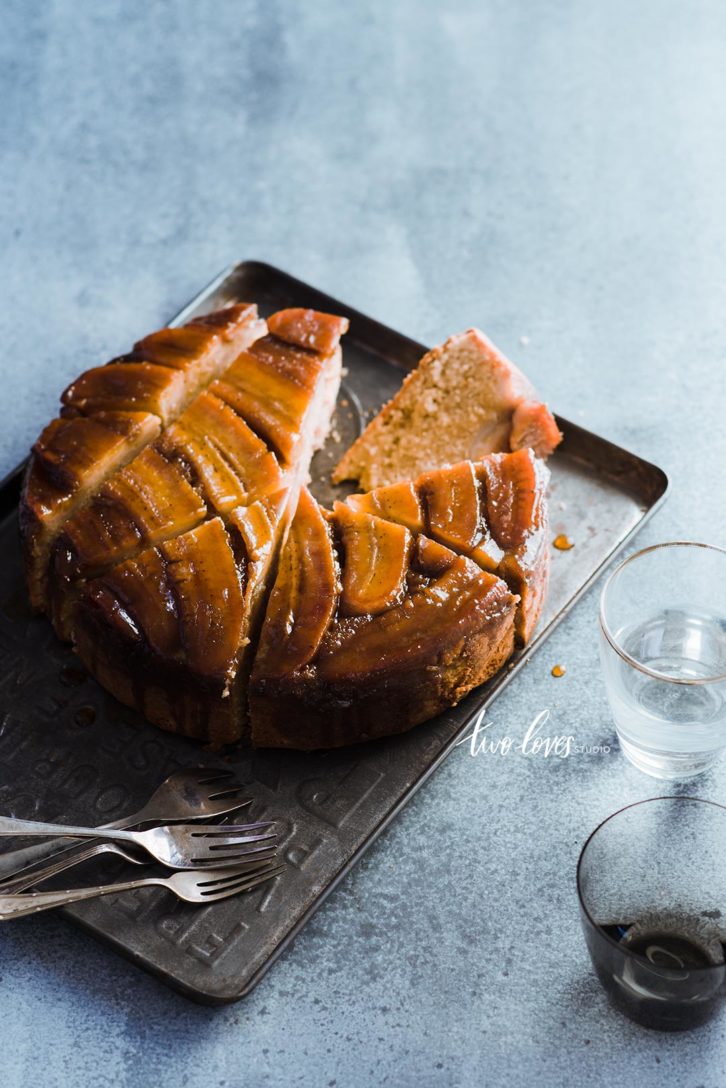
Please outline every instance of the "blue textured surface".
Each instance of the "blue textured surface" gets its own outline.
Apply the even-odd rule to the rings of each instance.
[[[241,258],[266,258],[425,342],[477,323],[518,360],[558,411],[663,465],[672,476],[672,498],[639,539],[643,543],[683,536],[725,543],[726,155],[726,14],[721,0],[586,0],[359,3],[78,1],[5,0],[0,41],[0,242],[3,251],[1,472],[14,466],[56,406],[59,391],[78,371],[125,349],[136,335],[158,326],[224,265]],[[618,753],[553,760],[470,756],[460,751],[437,773],[246,1002],[217,1011],[196,1008],[51,916],[26,920],[1,931],[2,1088],[30,1085],[349,1086],[371,1085],[722,1086],[726,1080],[726,1019],[681,1038],[649,1033],[612,1014],[590,970],[577,919],[573,869],[584,836],[620,804],[659,793],[658,784],[630,768]],[[612,728],[598,674],[594,594],[589,595],[494,706],[495,729],[519,737],[536,713],[549,706],[554,727],[585,744],[610,743]],[[693,786],[703,796],[726,799],[726,765]],[[556,660],[568,666],[562,681],[549,677]]]

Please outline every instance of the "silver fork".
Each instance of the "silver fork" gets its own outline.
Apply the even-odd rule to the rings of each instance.
[[[41,911],[98,897],[153,886],[163,887],[171,891],[179,898],[190,903],[207,904],[250,890],[282,873],[287,866],[267,862],[256,871],[233,869],[215,870],[213,874],[207,870],[201,871],[177,872],[166,878],[152,877],[100,886],[59,891],[30,892],[23,895],[0,895],[0,921],[27,916]]]
[[[158,861],[171,868],[192,869],[201,866],[227,867],[239,859],[269,849],[276,839],[276,835],[263,833],[273,826],[273,822],[252,823],[244,825],[202,826],[181,824],[156,827],[139,832],[93,828],[71,825],[62,825],[0,817],[0,835],[53,836],[95,838],[132,844],[144,848]],[[254,847],[255,843],[268,844]]]
[[[62,852],[58,861],[27,873],[5,883],[0,888],[0,895],[15,894],[26,890],[90,859],[105,853],[111,853],[119,856],[129,863],[142,866],[154,864],[154,859],[148,855],[137,852],[115,842],[102,841],[93,844],[85,848],[78,858],[72,850]],[[237,866],[241,867],[274,858],[276,851],[274,846],[266,850],[251,855],[252,860],[248,862],[238,862]]]
[[[252,799],[241,797],[242,789],[231,771],[215,768],[194,768],[175,772],[164,780],[140,810],[121,819],[101,826],[108,829],[122,829],[148,823],[168,824],[177,820],[210,820],[249,805]],[[63,851],[73,850],[78,864],[89,848],[78,844],[76,840],[54,838],[48,842],[43,842],[29,847],[0,854],[0,878],[13,875],[25,868]]]

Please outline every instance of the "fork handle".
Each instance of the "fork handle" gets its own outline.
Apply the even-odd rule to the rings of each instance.
[[[53,858],[59,854],[83,849],[77,838],[59,838],[55,837],[43,842],[39,842],[24,848],[3,852],[0,856],[0,881],[4,877],[11,877],[30,866],[35,866],[49,858]],[[143,813],[138,813],[107,824],[100,825],[99,829],[115,830],[137,825],[138,821],[138,816]]]
[[[166,887],[168,882],[159,876],[92,887],[65,890],[33,892],[15,895],[0,895],[0,922],[27,916],[46,910],[110,894],[115,894],[155,885]]]
[[[65,840],[54,838],[49,841],[34,844],[34,845],[0,854],[0,879],[13,876],[29,866],[34,865],[67,850],[73,849],[79,845],[77,838]]]
[[[98,838],[109,840],[135,841],[134,833],[126,831],[97,828],[91,828],[80,826],[56,824],[5,817],[0,817],[0,836],[36,836],[45,837]]]
[[[73,866],[78,865],[96,856],[101,848],[98,844],[79,844],[76,850],[70,851],[61,851],[59,860],[54,863],[52,859],[47,865],[37,867],[30,872],[25,872],[11,880],[4,881],[0,890],[0,895],[7,895],[24,891],[36,884],[47,879]],[[72,840],[75,845],[78,840]]]
[[[74,868],[106,851],[115,849],[103,842],[93,844],[81,844],[74,849],[61,851],[56,862],[50,861],[46,866],[37,866],[29,872],[25,871],[14,879],[4,881],[0,887],[0,896],[22,892],[63,872],[70,868]],[[145,864],[153,859],[138,859],[137,864]]]

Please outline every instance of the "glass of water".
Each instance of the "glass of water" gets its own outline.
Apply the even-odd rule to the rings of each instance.
[[[578,862],[577,881],[582,926],[594,968],[612,1004],[641,1025],[662,1030],[677,1031],[699,1026],[722,1010],[726,996],[726,807],[692,797],[663,797],[633,804],[610,816],[588,837]]]
[[[600,601],[600,648],[605,683],[621,747],[627,758],[642,771],[662,779],[682,779],[701,773],[716,761],[726,747],[726,549],[692,542],[673,542],[644,549],[623,562],[607,580]]]

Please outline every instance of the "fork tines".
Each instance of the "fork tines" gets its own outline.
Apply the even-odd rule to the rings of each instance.
[[[203,854],[192,859],[195,864],[209,863],[210,855],[217,854],[216,865],[223,864],[227,861],[232,865],[236,860],[249,857],[258,859],[274,857],[277,836],[275,832],[265,833],[275,825],[270,821],[244,825],[227,825],[217,828],[191,829],[190,838],[199,840],[199,847]],[[250,831],[259,833],[250,835]]]
[[[281,874],[286,869],[285,865],[273,865],[268,863],[263,865],[242,871],[238,868],[227,870],[216,870],[215,876],[207,879],[197,881],[197,892],[207,901],[212,901],[229,897],[240,892],[251,890],[255,887]]]

